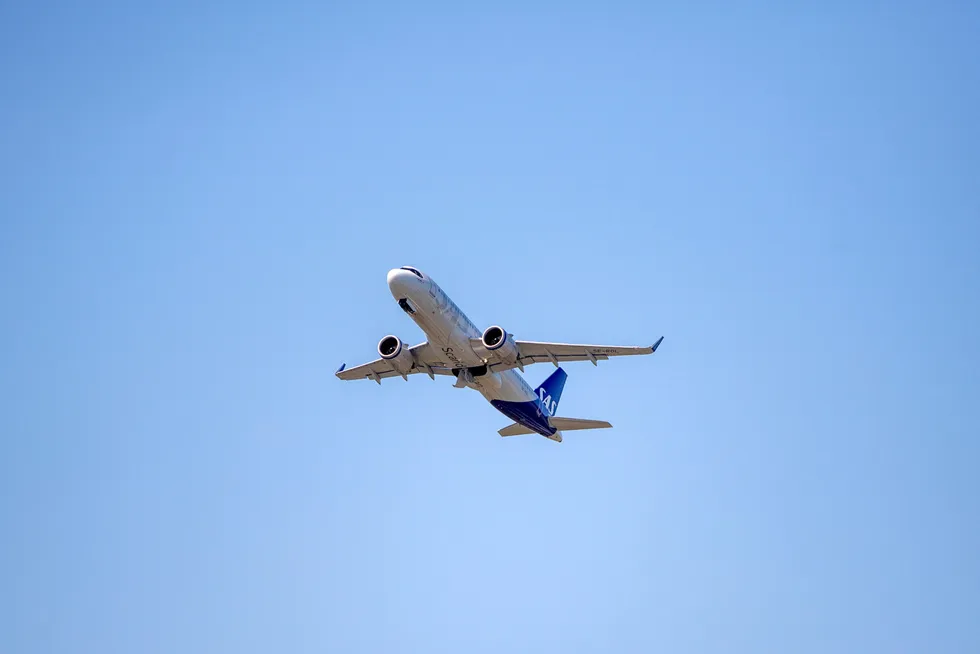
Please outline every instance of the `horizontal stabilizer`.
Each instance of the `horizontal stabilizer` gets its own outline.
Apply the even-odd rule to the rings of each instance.
[[[561,431],[585,430],[594,429],[610,428],[613,426],[608,422],[604,421],[558,417],[554,417],[550,419],[551,425]]]
[[[603,421],[557,417],[550,418],[551,426],[560,431],[569,431],[595,429],[609,428],[613,427],[609,422]],[[518,423],[514,423],[498,431],[501,436],[525,435],[534,433],[532,430]]]
[[[534,433],[532,430],[518,423],[514,423],[498,431],[501,436],[509,436],[530,434]]]

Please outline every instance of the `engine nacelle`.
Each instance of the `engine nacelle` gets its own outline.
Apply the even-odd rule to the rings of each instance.
[[[519,355],[519,350],[511,335],[506,332],[502,327],[494,325],[486,329],[481,338],[482,344],[492,358],[507,365],[513,365],[518,361]]]
[[[378,347],[378,351],[382,359],[386,360],[395,370],[401,374],[406,374],[413,368],[414,362],[413,356],[406,346],[404,347],[402,341],[397,337],[393,335],[389,335],[380,340]]]

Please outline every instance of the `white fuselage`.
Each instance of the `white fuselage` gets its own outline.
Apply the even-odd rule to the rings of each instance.
[[[387,280],[389,288],[396,301],[407,300],[408,308],[402,307],[426,335],[430,346],[440,353],[447,367],[459,369],[478,368],[486,363],[471,347],[470,339],[481,337],[482,333],[434,281],[426,275],[422,277],[406,269],[395,269],[388,272]],[[507,402],[534,402],[537,398],[533,390],[517,370],[507,370],[499,373],[489,373],[479,376],[467,377],[466,385],[479,391],[489,401],[499,400]]]

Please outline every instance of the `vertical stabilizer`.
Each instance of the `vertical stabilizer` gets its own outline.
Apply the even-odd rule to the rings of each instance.
[[[557,368],[536,390],[536,394],[539,402],[547,415],[552,416],[556,415],[558,403],[567,377],[567,375],[563,369]]]

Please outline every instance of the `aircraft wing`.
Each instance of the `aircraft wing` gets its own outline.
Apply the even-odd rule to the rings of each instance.
[[[415,365],[406,375],[416,374],[420,373],[434,375],[447,375],[452,376],[451,368],[438,355],[438,351],[426,342],[408,348],[415,361]],[[382,379],[401,376],[401,373],[394,369],[388,361],[380,358],[373,361],[351,368],[342,367],[335,373],[337,377],[343,380],[350,380],[371,379],[380,384]]]
[[[496,372],[541,362],[550,362],[557,366],[560,363],[572,361],[591,361],[595,366],[599,360],[605,360],[613,356],[645,355],[654,353],[663,340],[662,336],[651,346],[616,346],[551,343],[515,340],[519,354],[519,363],[511,364],[498,363],[489,365],[491,369]]]

